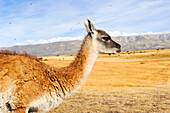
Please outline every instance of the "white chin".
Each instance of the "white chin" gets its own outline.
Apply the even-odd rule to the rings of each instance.
[[[98,53],[109,54],[113,54],[115,55],[120,54],[118,52],[114,51],[108,51],[106,52],[100,52]]]

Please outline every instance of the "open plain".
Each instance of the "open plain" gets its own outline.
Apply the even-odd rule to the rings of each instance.
[[[169,80],[170,74],[170,50],[152,50],[146,51],[125,52],[118,55],[113,55],[103,54],[98,57],[93,67],[92,71],[88,77],[85,83],[75,92],[68,98],[64,99],[61,105],[49,113],[53,113],[104,113],[144,113],[148,112],[165,113],[170,113],[170,78]],[[63,67],[68,65],[71,63],[75,56],[56,56],[54,57],[43,57],[43,62],[52,66],[57,67]]]

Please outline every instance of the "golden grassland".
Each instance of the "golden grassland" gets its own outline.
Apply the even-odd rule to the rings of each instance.
[[[89,112],[98,113],[109,113],[140,112],[163,112],[167,113],[170,112],[170,79],[169,81],[170,73],[170,50],[154,50],[131,52],[125,52],[118,55],[113,55],[103,54],[98,57],[93,67],[92,71],[88,77],[86,81],[77,92],[76,92],[67,99],[64,99],[64,102],[57,108],[50,112],[71,113],[81,113],[81,112],[85,113]],[[62,67],[66,66],[71,63],[75,56],[57,56],[52,58],[50,57],[46,57],[42,58],[47,60],[43,62],[52,66],[58,67]]]

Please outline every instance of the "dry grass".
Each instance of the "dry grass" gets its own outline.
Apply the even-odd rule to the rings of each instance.
[[[169,113],[170,109],[169,108],[170,105],[169,100],[169,93],[167,88],[161,87],[148,87],[150,88],[143,87],[145,88],[131,89],[117,90],[108,92],[100,91],[92,91],[80,90],[76,93],[72,95],[69,99],[65,99],[63,103],[56,109],[52,112],[63,113],[143,113],[150,112],[148,113],[154,112],[165,113]]]
[[[58,108],[51,112],[71,113],[71,112],[75,113],[84,112],[82,113],[93,112],[111,113],[126,112],[166,112],[166,113],[170,112],[170,83],[169,79],[170,73],[170,50],[162,50],[160,51],[148,51],[144,53],[130,54],[120,54],[120,56],[116,56],[100,55],[95,63],[91,73],[87,79],[85,84],[75,93],[69,98],[64,100],[64,101]],[[49,60],[44,62],[56,67],[62,67],[68,65],[72,60]]]

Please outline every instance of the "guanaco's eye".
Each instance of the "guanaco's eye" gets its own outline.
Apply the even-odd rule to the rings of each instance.
[[[103,40],[106,41],[110,40],[112,38],[110,37],[102,37]]]

